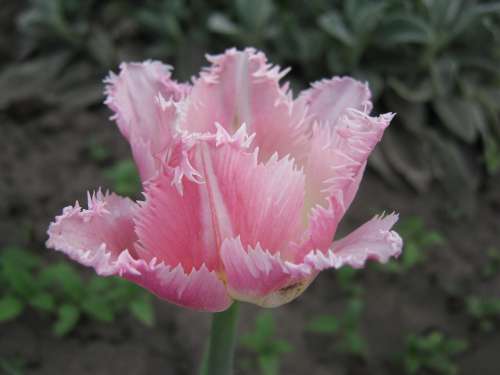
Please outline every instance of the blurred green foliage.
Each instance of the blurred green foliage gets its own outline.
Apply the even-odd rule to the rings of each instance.
[[[500,271],[500,251],[496,248],[493,247],[489,249],[486,254],[487,256],[487,263],[481,268],[480,273],[482,277],[486,279],[490,279],[497,275]]]
[[[16,26],[20,41],[19,48],[13,49],[6,42],[0,53],[0,67],[10,66],[0,74],[0,88],[5,95],[0,100],[0,109],[15,101],[35,95],[45,102],[71,108],[91,105],[101,100],[100,80],[108,69],[114,69],[121,60],[163,59],[177,68],[177,78],[186,79],[198,71],[206,52],[219,52],[233,45],[238,47],[253,46],[263,49],[273,62],[292,67],[291,85],[301,89],[306,83],[326,76],[347,74],[369,82],[374,95],[376,111],[397,111],[396,122],[371,160],[371,165],[396,186],[405,181],[421,192],[428,191],[434,180],[450,195],[449,206],[455,215],[470,212],[474,205],[474,193],[489,175],[500,171],[500,2],[488,0],[353,0],[345,1],[313,0],[306,3],[298,0],[216,0],[209,2],[198,0],[147,0],[138,5],[135,1],[59,0],[33,0],[17,17]]]
[[[22,359],[18,357],[0,357],[0,373],[7,375],[20,375],[25,374],[26,362]]]
[[[128,312],[138,320],[143,323],[150,326],[154,324],[154,313],[151,296],[136,285],[118,278],[108,278],[93,276],[85,280],[76,269],[64,262],[48,264],[44,264],[41,257],[31,252],[15,247],[7,247],[0,250],[0,322],[8,321],[16,318],[28,307],[40,313],[54,318],[53,331],[56,336],[64,336],[73,330],[81,319],[85,318],[105,322],[111,322],[120,314]]]
[[[330,314],[326,315],[319,315],[312,318],[308,323],[306,327],[307,331],[315,334],[330,335],[334,336],[335,347],[338,351],[356,356],[363,357],[366,355],[366,342],[360,330],[360,324],[364,306],[363,299],[356,297],[351,297],[347,303],[345,310],[340,316]]]
[[[403,362],[406,374],[411,375],[429,373],[430,370],[433,374],[446,375],[454,375],[458,374],[458,368],[455,362],[455,356],[466,350],[468,345],[465,340],[449,338],[439,331],[434,331],[427,334],[418,335],[412,334],[407,337],[405,351],[403,357]]]
[[[500,298],[488,298],[475,296],[471,296],[466,299],[466,310],[470,317],[474,319],[474,321],[482,331],[489,332],[493,330],[496,322],[500,321]]]
[[[404,274],[426,261],[428,255],[427,253],[429,249],[445,244],[445,239],[438,231],[427,228],[421,217],[415,216],[402,219],[397,226],[397,230],[404,240],[404,250],[398,260],[392,260],[385,264],[378,266],[384,271],[397,274]]]
[[[141,182],[134,162],[130,158],[125,160],[119,161],[105,170],[105,174],[112,184],[112,188],[118,195],[133,196],[141,191]]]
[[[291,352],[293,349],[287,341],[275,338],[276,332],[274,318],[270,312],[263,312],[258,315],[255,322],[255,327],[253,331],[242,335],[240,340],[242,347],[254,353],[256,357],[255,363],[251,363],[246,367],[258,368],[261,374],[266,375],[279,375],[280,358],[283,354]]]

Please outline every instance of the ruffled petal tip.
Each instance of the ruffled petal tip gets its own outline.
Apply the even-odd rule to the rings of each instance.
[[[374,260],[384,264],[392,257],[398,257],[402,250],[403,242],[400,236],[394,231],[390,230],[398,219],[398,214],[390,214],[385,217],[377,216],[372,219],[342,239],[334,242],[332,247],[328,252],[316,251],[311,252],[305,257],[304,262],[319,271],[324,269],[331,268],[337,269],[346,265],[356,268],[360,268],[364,266],[367,260]]]

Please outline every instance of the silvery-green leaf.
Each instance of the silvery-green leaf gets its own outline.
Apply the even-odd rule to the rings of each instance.
[[[345,24],[341,16],[335,11],[332,11],[328,13],[323,15],[318,19],[318,23],[321,29],[337,40],[346,45],[351,46],[355,44],[355,38],[351,32]]]
[[[458,97],[445,97],[441,98],[438,98],[433,101],[433,107],[445,127],[455,135],[464,141],[470,143],[476,139],[478,127],[482,126],[481,121],[477,115],[475,105],[469,101]]]

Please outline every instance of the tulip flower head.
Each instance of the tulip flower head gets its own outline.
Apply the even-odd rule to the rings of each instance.
[[[396,214],[374,217],[346,237],[332,242],[337,228],[357,192],[368,158],[394,115],[390,113],[374,117],[370,116],[372,105],[367,85],[346,77],[338,77],[314,83],[294,100],[287,84],[281,85],[280,80],[288,71],[269,64],[263,53],[250,49],[240,51],[232,49],[220,55],[207,57],[211,65],[189,83],[179,83],[172,79],[171,67],[155,61],[122,64],[118,75],[111,73],[106,82],[107,105],[115,112],[113,118],[122,134],[128,141],[142,181],[144,199],[137,202],[119,195],[98,192],[88,195],[88,208],[83,210],[78,203],[65,209],[49,227],[47,246],[63,252],[81,264],[93,267],[99,275],[119,275],[148,289],[159,297],[185,307],[212,312],[226,310],[236,299],[268,307],[280,306],[299,296],[323,269],[347,266],[361,268],[368,259],[384,262],[401,252],[402,240],[391,228],[397,220]]]

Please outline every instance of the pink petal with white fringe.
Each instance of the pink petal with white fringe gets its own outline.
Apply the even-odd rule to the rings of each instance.
[[[391,229],[397,220],[396,214],[373,218],[342,239],[332,242],[339,224],[355,197],[370,155],[391,121],[393,113],[371,116],[371,95],[367,85],[344,76],[318,82],[294,99],[287,83],[279,83],[288,70],[270,65],[263,53],[250,48],[242,51],[231,49],[220,55],[207,57],[210,63],[192,83],[179,83],[172,79],[171,68],[158,62],[122,64],[118,75],[111,73],[106,82],[107,103],[121,132],[129,142],[144,186],[144,200],[137,202],[111,194],[97,193],[89,197],[89,208],[66,207],[49,227],[47,246],[63,252],[76,261],[94,268],[99,275],[119,275],[140,285],[160,297],[178,305],[204,311],[221,311],[229,307],[233,300],[241,300],[267,307],[275,307],[291,301],[304,291],[321,270],[346,266],[360,268],[369,260],[385,262],[401,253],[402,239]]]

